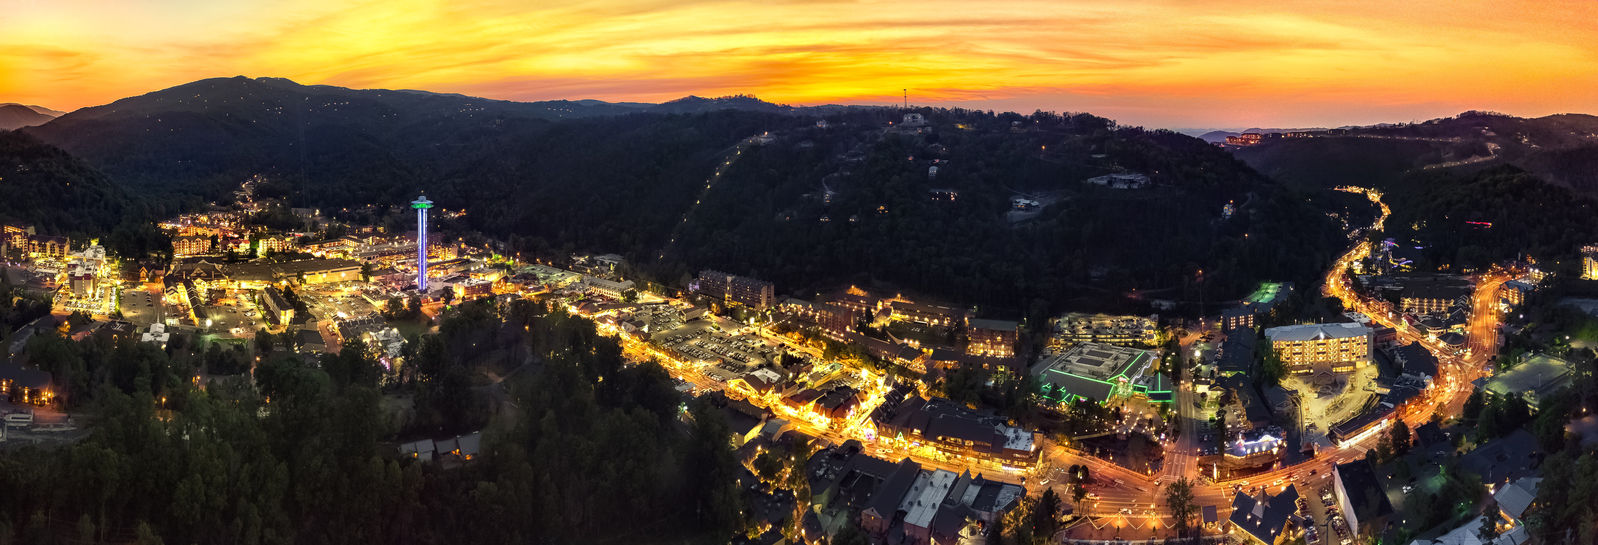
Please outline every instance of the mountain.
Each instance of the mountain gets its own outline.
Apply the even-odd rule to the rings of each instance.
[[[1564,114],[1528,119],[1487,112],[1471,111],[1452,118],[1435,119],[1420,123],[1324,130],[1316,138],[1282,138],[1235,150],[1234,154],[1258,170],[1277,179],[1306,188],[1327,187],[1346,184],[1384,186],[1394,184],[1415,173],[1438,169],[1448,169],[1472,172],[1498,164],[1514,165],[1544,180],[1585,193],[1598,192],[1598,117],[1581,114]]]
[[[0,196],[0,222],[32,224],[39,234],[69,236],[77,243],[86,238],[103,237],[102,244],[120,256],[141,257],[151,252],[169,251],[170,246],[151,222],[159,216],[94,168],[64,151],[23,133],[11,131],[0,133]]]
[[[823,289],[847,282],[877,283],[1026,316],[1069,301],[1100,307],[1129,304],[1121,297],[1132,290],[1158,290],[1152,297],[1198,302],[1237,297],[1261,280],[1312,280],[1343,244],[1338,226],[1304,196],[1275,183],[1211,144],[1172,132],[1120,128],[1104,118],[923,109],[928,126],[902,130],[903,111],[868,107],[786,107],[748,97],[688,98],[657,105],[620,105],[589,101],[518,103],[430,93],[304,86],[282,79],[221,78],[206,80],[77,111],[24,132],[67,149],[154,206],[226,197],[244,180],[261,175],[265,188],[297,205],[337,210],[336,217],[405,231],[414,221],[403,205],[421,192],[460,217],[439,217],[434,225],[445,238],[478,231],[509,242],[513,250],[551,258],[585,250],[622,253],[642,277],[677,285],[706,267],[767,278],[787,290]],[[1147,175],[1151,186],[1133,191],[1087,184],[1083,180],[1114,173]],[[1045,203],[1031,214],[1007,214],[1018,195]],[[1228,202],[1238,209],[1229,220],[1221,217]],[[1192,282],[1202,268],[1204,284]]]
[[[1276,134],[1293,132],[1312,131],[1323,131],[1328,129],[1321,128],[1248,128],[1246,129],[1185,129],[1178,132],[1195,136],[1210,143],[1224,143],[1228,136],[1238,136],[1245,133]]]
[[[16,104],[2,104],[0,108],[0,130],[12,130],[24,127],[41,125],[55,119],[56,115],[52,115],[39,110],[52,111],[46,109]]]
[[[67,112],[64,112],[36,105],[26,105],[15,103],[0,103],[0,107],[7,106],[22,106],[40,114],[46,115],[52,118],[58,117],[65,114]]]

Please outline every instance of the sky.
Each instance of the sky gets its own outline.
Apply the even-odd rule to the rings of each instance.
[[[1478,109],[1524,116],[1598,112],[1598,1],[1528,2],[1514,0],[1255,2],[1202,0],[764,1],[636,0],[589,1],[401,0],[0,0],[0,100],[72,111],[209,77],[266,76],[358,88],[419,89],[511,100],[587,99],[657,102],[693,95],[752,94],[771,102],[797,105],[899,103],[907,91],[910,104],[1020,111],[1086,112],[1145,127],[1312,127],[1417,121]]]

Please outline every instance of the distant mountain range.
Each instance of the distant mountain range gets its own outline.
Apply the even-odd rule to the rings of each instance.
[[[1327,130],[1323,128],[1257,128],[1235,129],[1204,129],[1181,129],[1177,131],[1213,143],[1223,143],[1228,136],[1238,136],[1244,133],[1282,133],[1302,131],[1316,131]]]
[[[1284,182],[1308,188],[1348,184],[1379,187],[1400,182],[1412,174],[1436,170],[1479,170],[1499,164],[1514,165],[1550,182],[1586,193],[1598,193],[1598,117],[1582,114],[1564,114],[1528,119],[1493,113],[1470,111],[1457,116],[1414,123],[1333,129],[1318,138],[1282,138],[1235,150],[1233,154],[1263,173]]]
[[[0,103],[0,130],[12,130],[24,127],[42,125],[64,114],[65,113],[40,106],[25,105],[13,103]]]

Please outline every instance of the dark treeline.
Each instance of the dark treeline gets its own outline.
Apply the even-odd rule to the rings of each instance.
[[[695,403],[687,414],[666,372],[656,364],[624,365],[617,342],[597,335],[592,322],[524,301],[504,310],[477,302],[445,320],[442,333],[417,340],[414,371],[400,381],[384,380],[380,362],[353,343],[311,367],[292,354],[277,352],[256,367],[254,386],[243,376],[220,378],[201,391],[186,379],[207,359],[194,345],[168,347],[91,337],[79,343],[44,333],[51,343],[67,343],[29,356],[46,360],[50,351],[70,351],[82,360],[84,375],[96,415],[87,439],[55,450],[26,446],[0,455],[0,540],[24,543],[428,543],[591,542],[667,536],[725,536],[741,526],[735,462],[726,439],[728,431],[718,412]],[[532,364],[523,379],[504,382],[508,402],[487,427],[481,456],[452,470],[399,457],[394,444],[401,437],[446,437],[483,424],[475,412],[489,394],[468,384],[439,385],[479,365],[484,354],[516,350]],[[387,401],[417,395],[419,411],[443,416],[400,422]]]

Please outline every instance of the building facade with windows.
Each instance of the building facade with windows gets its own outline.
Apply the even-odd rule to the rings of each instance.
[[[1329,366],[1333,372],[1345,372],[1364,367],[1373,361],[1372,348],[1372,329],[1357,323],[1332,323],[1328,324],[1307,324],[1270,328],[1266,330],[1266,335],[1276,353],[1293,374],[1307,374],[1313,372],[1317,366]]]
[[[713,270],[706,270],[701,272],[695,284],[695,290],[709,297],[758,309],[763,309],[773,304],[774,287],[772,283],[752,278],[739,276]]]
[[[1015,347],[1019,338],[1019,324],[1011,321],[978,319],[971,319],[969,322],[968,337],[970,341],[967,348],[967,354],[1003,357],[1009,357],[1015,355]]]

